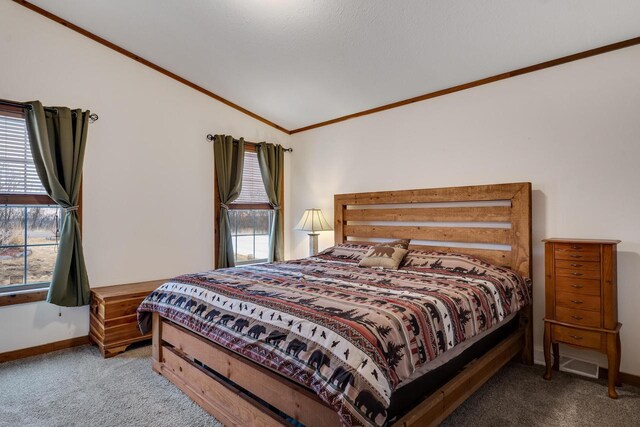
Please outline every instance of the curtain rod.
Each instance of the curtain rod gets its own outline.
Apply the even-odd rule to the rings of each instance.
[[[215,137],[211,134],[207,134],[206,138],[208,142],[213,142],[214,138]],[[283,151],[286,152],[293,152],[293,149],[291,148],[284,148]],[[257,145],[258,144],[250,141],[247,141],[245,140],[246,143],[253,144]]]
[[[32,108],[30,104],[23,103],[0,99],[0,105],[5,105],[14,107],[19,108],[28,109],[30,110]],[[89,123],[93,123],[99,119],[98,115],[92,112],[89,116]],[[47,108],[49,107],[44,107]]]

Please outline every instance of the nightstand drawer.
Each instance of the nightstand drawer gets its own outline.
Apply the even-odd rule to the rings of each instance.
[[[556,320],[566,323],[569,323],[581,326],[597,327],[601,327],[601,315],[599,311],[589,311],[556,306]]]
[[[595,311],[600,312],[600,304],[601,300],[599,296],[584,295],[573,293],[558,291],[556,293],[556,301],[557,305],[569,308],[582,310]]]
[[[593,271],[601,271],[601,262],[587,261],[565,260],[556,260],[555,264],[556,268],[571,269],[578,271],[584,270]]]
[[[593,279],[600,279],[600,270],[581,270],[561,268],[556,268],[555,272],[557,276],[576,278]]]
[[[557,276],[555,280],[556,291],[569,292],[581,295],[586,295],[601,296],[601,284],[600,280],[587,279]]]
[[[552,325],[552,332],[553,338],[557,341],[589,348],[598,349],[602,349],[602,336],[599,332],[589,331],[557,325]]]

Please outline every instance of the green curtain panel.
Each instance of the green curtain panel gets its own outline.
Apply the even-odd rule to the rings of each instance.
[[[234,140],[233,137],[226,135],[215,135],[214,140],[214,160],[218,189],[220,200],[220,211],[216,212],[219,220],[219,229],[218,268],[225,268],[235,266],[234,254],[229,215],[228,206],[230,204],[239,197],[242,187],[242,178],[244,162],[244,139]]]
[[[283,223],[283,216],[281,212],[283,197],[282,179],[284,171],[284,150],[282,146],[263,142],[257,145],[257,155],[263,181],[267,195],[274,211],[269,239],[269,262],[284,260]]]
[[[45,107],[38,101],[28,103],[31,107],[27,116],[27,125],[33,158],[38,175],[47,193],[63,209],[63,219],[58,251],[47,299],[49,303],[61,306],[81,306],[90,304],[90,287],[84,259],[79,221],[77,214],[89,120],[89,111],[74,110],[64,107]]]

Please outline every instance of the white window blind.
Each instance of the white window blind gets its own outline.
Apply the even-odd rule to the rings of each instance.
[[[0,193],[21,194],[46,194],[38,176],[33,162],[26,125],[26,120],[18,114],[0,111]]]
[[[240,196],[232,204],[268,204],[269,200],[265,190],[259,166],[257,155],[255,152],[245,152],[244,157],[244,166],[242,182],[242,188]]]

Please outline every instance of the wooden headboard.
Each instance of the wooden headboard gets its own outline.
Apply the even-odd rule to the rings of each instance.
[[[410,239],[421,242],[411,246],[415,248],[453,252],[472,255],[497,265],[509,267],[527,277],[531,278],[531,183],[510,183],[502,184],[410,190],[343,194],[334,196],[335,243],[384,239]]]

